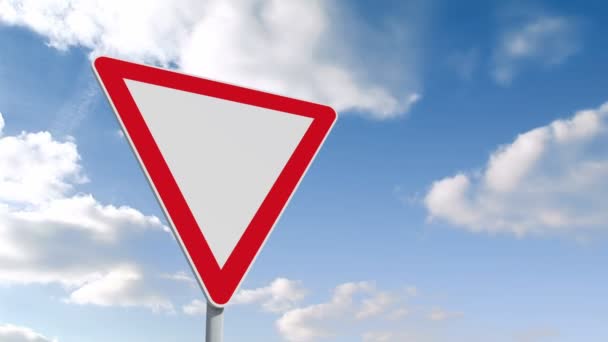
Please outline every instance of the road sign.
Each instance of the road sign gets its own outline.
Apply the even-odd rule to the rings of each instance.
[[[128,139],[210,303],[219,308],[227,303],[242,281],[335,121],[337,115],[330,107],[209,80],[167,70],[100,56],[94,62],[94,68]]]

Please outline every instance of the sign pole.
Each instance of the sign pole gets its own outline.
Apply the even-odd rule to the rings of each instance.
[[[224,308],[218,308],[207,301],[206,322],[206,342],[223,342],[223,316]]]

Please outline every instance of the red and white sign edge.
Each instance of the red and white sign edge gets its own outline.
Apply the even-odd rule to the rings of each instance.
[[[216,307],[224,307],[237,290],[260,252],[277,222],[337,119],[337,113],[330,107],[323,105],[211,80],[170,70],[102,56],[93,60],[93,68],[100,84],[108,99],[131,147],[141,166],[172,229],[177,240],[209,302]],[[222,268],[217,262],[189,207],[141,114],[125,81],[130,80],[231,101],[281,112],[311,118],[312,122],[290,158]]]

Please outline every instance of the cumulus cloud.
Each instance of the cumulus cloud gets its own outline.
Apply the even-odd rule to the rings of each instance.
[[[255,289],[245,289],[238,292],[230,303],[235,305],[242,304],[260,304],[263,310],[277,313],[286,311],[292,308],[306,297],[307,291],[299,281],[290,280],[285,278],[277,278],[268,286]]]
[[[490,155],[486,166],[481,173],[460,173],[434,182],[425,198],[425,204],[428,210],[430,219],[440,219],[475,232],[509,233],[521,236],[528,234],[569,234],[579,236],[607,228],[608,216],[605,209],[608,205],[605,195],[608,191],[608,153],[604,147],[608,142],[608,103],[599,108],[579,111],[570,118],[557,120],[549,124],[521,134],[511,143],[500,147]]]
[[[201,315],[205,314],[207,306],[207,302],[202,300],[201,300],[196,299],[191,302],[185,305],[184,305],[182,309],[185,314],[190,315]]]
[[[96,279],[91,280],[70,294],[66,302],[82,305],[90,304],[94,305],[103,306],[142,307],[148,308],[155,312],[174,312],[172,303],[165,298],[151,291],[146,283],[141,270],[133,265],[123,265],[113,269],[108,273]]]
[[[230,305],[259,305],[264,311],[274,313],[282,313],[293,308],[303,300],[308,292],[302,285],[301,282],[284,278],[277,278],[267,286],[254,289],[242,289],[237,292],[231,300]],[[206,302],[196,299],[182,307],[183,312],[190,315],[198,315],[206,313]]]
[[[359,282],[357,283],[347,283],[340,285],[335,289],[332,297],[329,302],[294,309],[287,312],[277,321],[277,327],[282,336],[289,341],[314,341],[333,336],[339,328],[340,320],[350,318],[357,310],[354,304],[354,295],[362,293],[368,293],[373,291],[373,285],[367,282]]]
[[[579,34],[579,28],[576,20],[562,16],[541,15],[532,17],[519,18],[503,32],[494,53],[494,64],[493,76],[499,84],[508,85],[519,71],[529,65],[540,65],[544,67],[548,67],[560,64],[580,50],[581,44]]]
[[[132,2],[100,0],[54,0],[48,1],[18,0],[0,3],[0,22],[29,28],[47,38],[50,46],[61,50],[76,46],[89,49],[92,56],[106,54],[179,68],[190,73],[329,104],[339,111],[351,110],[368,113],[377,118],[392,117],[403,113],[421,97],[417,92],[416,57],[415,30],[400,22],[399,29],[375,29],[354,18],[347,18],[349,11],[330,1],[312,0],[283,1],[277,0],[199,1],[189,0]],[[379,51],[390,51],[391,58],[379,58]],[[361,60],[376,61],[371,69],[368,63],[356,62]],[[351,30],[342,29],[347,21]]]
[[[81,167],[79,163],[80,157],[75,144],[69,140],[61,142],[53,139],[49,132],[28,133],[24,132],[16,136],[3,136],[0,140],[0,160],[4,160],[11,167],[4,167],[0,169],[0,200],[20,203],[35,204],[62,197],[72,188],[74,183],[84,183],[86,179],[81,172]]]
[[[355,314],[355,318],[360,320],[365,319],[379,315],[385,313],[387,308],[393,306],[391,305],[400,299],[396,296],[386,292],[378,292],[373,296],[369,298],[363,299],[361,307]]]
[[[304,288],[301,282],[278,277],[267,286],[250,290],[244,289],[235,294],[233,304],[243,305],[248,304],[259,305],[264,311],[277,314],[276,328],[284,340],[295,342],[326,341],[338,338],[361,339],[365,341],[401,341],[405,340],[428,341],[432,340],[419,334],[418,328],[405,328],[406,320],[412,318],[414,323],[413,327],[417,327],[421,322],[433,323],[428,314],[434,312],[436,316],[443,315],[439,320],[460,315],[459,313],[433,308],[410,308],[409,300],[419,295],[417,289],[412,286],[393,291],[380,290],[373,282],[364,281],[343,283],[335,287],[328,301],[312,304],[303,303],[309,291]],[[182,308],[183,312],[190,315],[203,315],[206,311],[206,301],[194,300]],[[431,329],[437,329],[434,324]],[[381,326],[384,330],[377,330]]]
[[[191,285],[195,285],[196,283],[195,279],[189,274],[183,271],[179,271],[171,274],[162,274],[160,278],[167,279],[179,282],[183,282]]]
[[[119,260],[112,260],[119,257],[112,253],[120,247],[118,237],[134,233],[138,230],[160,230],[165,228],[157,218],[145,216],[136,210],[128,207],[101,206],[91,195],[77,195],[77,196],[53,200],[38,206],[22,208],[0,203],[0,282],[28,284],[29,283],[59,283],[69,286],[77,286],[110,271]]]
[[[377,334],[367,331],[380,322],[397,322],[406,316],[410,311],[402,305],[405,300],[410,297],[409,291],[391,292],[379,290],[372,282],[351,282],[338,285],[334,290],[331,299],[327,302],[294,308],[285,312],[277,321],[276,326],[281,335],[288,341],[302,342],[311,341],[316,341],[334,338],[338,336],[358,334],[366,341],[381,340],[394,336],[392,333],[383,333]]]
[[[49,338],[32,330],[32,329],[26,327],[9,324],[0,324],[0,340],[4,342],[58,342],[58,340]]]
[[[0,169],[0,283],[11,284],[62,284],[67,291],[72,291],[70,302],[84,304],[133,306],[138,305],[151,308],[166,309],[168,305],[145,291],[142,271],[134,266],[128,269],[124,266],[130,258],[123,252],[124,240],[145,232],[156,232],[163,235],[168,228],[156,217],[146,215],[131,207],[102,204],[90,194],[73,194],[77,185],[86,179],[80,163],[80,157],[74,140],[60,141],[47,132],[30,133],[22,132],[18,136],[0,136],[0,164],[8,166]]]

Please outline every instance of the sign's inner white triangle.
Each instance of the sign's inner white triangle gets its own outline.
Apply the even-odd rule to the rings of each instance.
[[[218,263],[222,267],[312,122],[311,118],[271,110],[130,80],[125,81],[143,117],[163,155]]]

